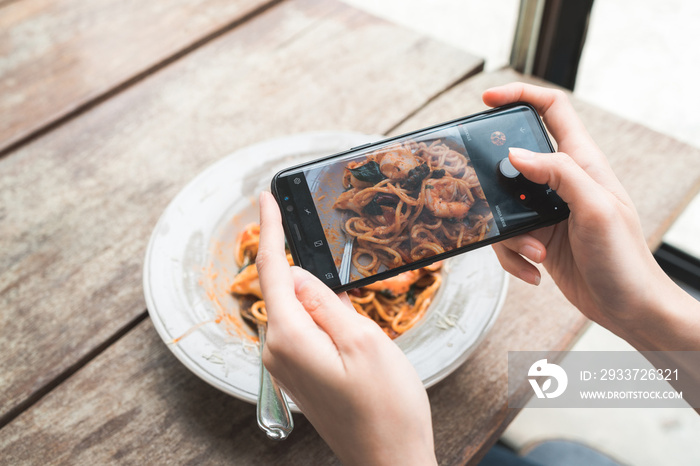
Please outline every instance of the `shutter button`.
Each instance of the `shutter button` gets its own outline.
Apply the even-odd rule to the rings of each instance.
[[[517,177],[520,173],[511,163],[508,156],[500,161],[499,165],[499,169],[502,175],[508,178],[512,179]]]

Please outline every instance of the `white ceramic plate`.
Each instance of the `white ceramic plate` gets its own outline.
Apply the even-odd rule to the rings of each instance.
[[[380,137],[354,133],[308,133],[265,142],[237,151],[214,164],[195,177],[173,200],[163,213],[153,232],[147,249],[144,267],[144,292],[150,316],[158,333],[178,359],[199,377],[219,389],[245,401],[256,403],[259,380],[259,354],[257,346],[252,340],[254,333],[240,320],[237,303],[226,291],[237,270],[233,256],[233,245],[237,233],[249,223],[258,221],[257,197],[260,191],[269,189],[272,176],[283,168],[380,139]],[[492,325],[504,301],[508,279],[491,248],[483,248],[449,259],[444,268],[442,286],[423,320],[395,341],[413,364],[426,387],[437,383],[461,365]],[[233,318],[219,323],[213,322],[216,316],[228,313]]]

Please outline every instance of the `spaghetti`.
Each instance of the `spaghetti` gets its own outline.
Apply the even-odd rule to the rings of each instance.
[[[342,228],[353,240],[352,264],[362,276],[371,276],[382,270],[390,269],[432,256],[482,240],[489,231],[492,215],[475,171],[466,155],[452,148],[438,139],[428,144],[411,140],[382,148],[367,155],[365,160],[349,162],[344,170],[342,181],[345,190],[334,203],[333,208],[347,212]]]
[[[391,278],[348,292],[349,297],[357,312],[375,321],[391,338],[395,338],[414,326],[425,314],[441,284],[441,264],[437,263],[420,269],[403,273]],[[262,295],[257,269],[254,263],[258,250],[260,229],[258,224],[250,224],[237,236],[234,254],[236,262],[241,268],[228,291],[237,297],[241,306],[249,306],[254,317],[261,322],[267,322],[266,310]],[[291,255],[287,254],[288,263],[293,264]]]

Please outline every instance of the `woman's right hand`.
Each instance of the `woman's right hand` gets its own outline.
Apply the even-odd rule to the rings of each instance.
[[[621,336],[639,348],[654,349],[700,349],[700,338],[689,334],[683,327],[684,323],[698,330],[698,317],[680,313],[681,309],[697,303],[673,283],[659,267],[646,243],[635,207],[609,165],[605,156],[589,136],[565,94],[561,91],[520,83],[514,83],[485,91],[482,98],[487,105],[498,106],[519,101],[530,103],[536,108],[558,145],[559,153],[541,154],[518,148],[510,149],[510,162],[529,180],[552,187],[569,206],[571,213],[567,221],[498,243],[494,247],[501,263],[507,271],[529,283],[539,284],[540,272],[530,261],[543,264],[567,299],[588,317]],[[686,338],[676,338],[680,331]]]

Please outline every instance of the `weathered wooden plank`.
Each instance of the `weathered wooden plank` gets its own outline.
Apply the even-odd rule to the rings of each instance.
[[[80,1],[23,0],[2,5],[0,13],[0,154],[5,149],[84,107],[91,102],[156,67],[197,43],[230,26],[255,11],[275,2],[271,0],[180,0],[172,1],[102,0]]]
[[[255,422],[255,406],[236,399],[206,384],[181,365],[160,340],[150,321],[146,321],[45,398],[0,431],[0,454],[4,464],[176,464],[244,465],[287,464],[291,465],[336,464],[337,459],[302,415],[295,415],[295,431],[286,442],[278,443],[268,440]]]
[[[447,380],[430,390],[438,458],[442,464],[476,464],[487,448],[496,441],[509,422],[516,416],[517,410],[507,408],[507,352],[518,350],[565,350],[571,346],[588,321],[562,296],[549,276],[543,276],[542,282],[537,289],[512,279],[507,300],[500,316],[489,336],[465,365]],[[573,103],[592,136],[607,155],[614,170],[636,204],[644,232],[652,249],[657,246],[663,233],[700,185],[700,150],[614,115],[574,98]],[[476,76],[432,102],[413,118],[395,130],[399,133],[474,112],[486,108],[481,101],[481,93],[487,88],[524,78],[508,69],[495,73]],[[532,395],[528,385],[520,391],[525,398]]]
[[[313,130],[350,130],[374,133],[388,130],[429,99],[482,67],[482,60],[424,38],[336,2],[309,0],[281,4],[106,102],[17,151],[0,161],[0,306],[3,322],[0,359],[0,419],[144,311],[140,271],[150,231],[168,202],[201,169],[237,148],[272,137]]]

